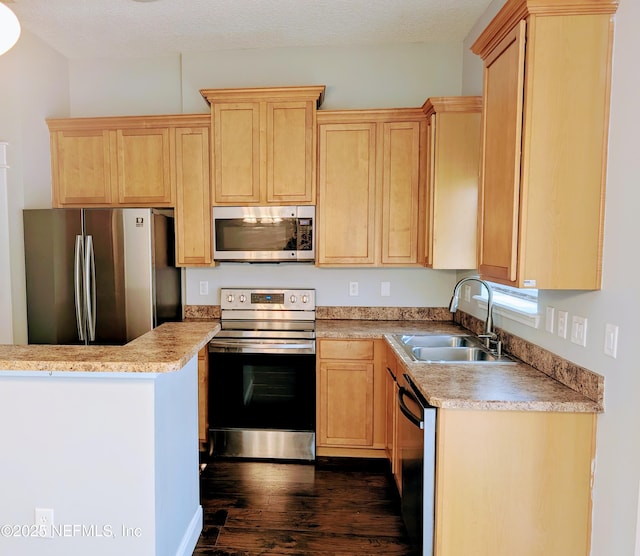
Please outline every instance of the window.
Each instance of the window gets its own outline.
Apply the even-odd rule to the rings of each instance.
[[[520,289],[491,282],[493,293],[494,314],[513,320],[534,328],[538,328],[540,317],[538,310],[538,289]],[[485,308],[487,307],[488,294],[485,288],[481,288],[480,294],[473,297],[477,300],[479,306]]]

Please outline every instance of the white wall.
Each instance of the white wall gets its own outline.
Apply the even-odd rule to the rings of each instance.
[[[0,226],[10,239],[9,247],[0,241],[0,343],[26,343],[26,308],[24,278],[24,261],[22,227],[22,208],[51,207],[51,189],[49,139],[45,118],[53,114],[68,115],[69,101],[67,61],[35,36],[24,30],[16,46],[6,54],[0,57],[0,74],[2,78],[0,89],[0,141],[7,141],[8,163],[6,192],[0,195],[0,214],[8,214],[8,220],[0,222]]]
[[[588,318],[587,347],[582,347],[544,331],[544,317],[541,329],[535,330],[496,317],[496,324],[549,350],[605,376],[605,411],[598,419],[597,449],[594,497],[592,556],[640,556],[638,484],[640,480],[640,440],[635,431],[640,421],[640,404],[637,397],[640,392],[640,375],[633,349],[640,336],[640,302],[636,282],[640,269],[636,241],[640,234],[640,224],[636,211],[640,204],[640,161],[637,144],[637,131],[640,127],[640,105],[637,100],[640,83],[637,55],[640,50],[640,37],[637,32],[640,22],[640,3],[634,0],[621,0],[616,18],[605,223],[605,232],[602,291],[596,292],[560,291],[540,291],[540,307],[543,314],[548,305],[569,312],[569,320],[574,314]],[[482,78],[479,58],[465,55],[463,94],[480,94]],[[605,323],[619,325],[618,357],[614,359],[603,354]],[[465,52],[491,18],[504,5],[504,0],[495,0],[465,41]]]
[[[202,527],[202,509],[200,505],[197,424],[197,355],[180,370],[158,375],[138,373],[58,372],[0,371],[0,420],[3,424],[0,472],[3,479],[0,513],[0,554],[16,556],[109,556],[115,554],[146,556],[191,556]],[[31,533],[36,507],[54,510],[52,538],[41,538]]]
[[[232,287],[256,287],[316,288],[316,304],[322,306],[387,306],[391,307],[434,306],[443,306],[448,303],[456,277],[455,271],[435,271],[427,269],[347,269],[317,268],[310,264],[266,264],[224,263],[212,269],[190,269],[187,274],[187,292],[186,303],[196,305],[217,305],[221,302],[219,288]],[[359,296],[349,296],[349,284],[352,280],[358,282]],[[390,282],[391,296],[381,296],[381,282]],[[209,294],[199,295],[201,281],[207,282]]]
[[[462,50],[460,43],[435,45],[421,44],[334,48],[330,47],[296,48],[190,53],[181,55],[180,59],[160,58],[149,60],[106,60],[70,61],[71,111],[73,116],[122,115],[160,113],[206,113],[209,108],[199,92],[203,88],[245,87],[322,84],[327,86],[323,109],[384,108],[420,106],[430,96],[461,94]],[[353,270],[317,269],[306,266],[278,265],[224,265],[213,269],[187,269],[186,274],[186,304],[219,304],[219,288],[239,285],[252,286],[273,286],[317,288],[319,304],[326,305],[445,306],[456,279],[454,272],[430,271],[425,269]],[[348,297],[348,282],[354,280],[360,283],[360,296]],[[380,297],[380,281],[391,281],[391,297]],[[199,281],[208,281],[210,294],[203,296],[199,294]]]

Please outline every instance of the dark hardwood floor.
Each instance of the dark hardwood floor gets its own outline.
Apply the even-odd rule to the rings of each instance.
[[[400,501],[386,462],[375,460],[358,460],[331,458],[321,458],[314,463],[288,463],[240,460],[211,460],[201,473],[201,501],[204,511],[204,527],[193,556],[305,555],[413,555],[400,514]]]

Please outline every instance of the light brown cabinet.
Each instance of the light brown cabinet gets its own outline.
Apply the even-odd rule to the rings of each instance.
[[[399,411],[398,398],[399,386],[397,381],[399,368],[396,357],[390,346],[386,343],[385,360],[386,369],[385,380],[385,450],[399,493],[402,494],[402,480],[401,467],[399,463],[398,438],[398,427]]]
[[[172,181],[173,163],[173,150],[169,127],[165,117],[88,118],[48,119],[51,143],[53,207],[122,206],[141,206],[168,207],[174,204],[174,189]]]
[[[420,109],[399,109],[395,110],[329,111],[318,113],[319,143],[317,265],[324,266],[416,266],[422,262],[425,193],[424,188],[425,173],[423,151],[426,141],[426,117]]]
[[[538,411],[500,411],[445,408],[438,408],[436,417],[435,474],[435,556],[456,556],[465,554],[537,556],[541,554],[556,556],[588,556],[589,550],[592,476],[595,447],[596,413],[562,413]],[[387,379],[387,451],[396,483],[402,495],[402,471],[396,447],[399,433],[398,420],[403,418],[391,393],[397,391],[397,384]],[[397,376],[407,371],[387,344],[386,365]]]
[[[318,455],[357,455],[382,457],[384,453],[385,429],[385,397],[383,359],[384,344],[379,340],[353,340],[319,339],[318,344],[317,381],[317,421],[316,442]]]
[[[204,346],[198,353],[198,426],[199,448],[202,451],[207,451],[209,448],[209,436],[208,432],[209,428],[208,413],[208,376],[209,372],[208,357],[208,347]]]
[[[50,130],[53,185],[52,183],[53,207],[175,207],[177,266],[208,266],[212,264],[211,241],[211,211],[209,157],[209,130],[210,118],[206,115],[191,115],[52,119],[46,120]]]
[[[425,254],[425,265],[434,269],[477,269],[477,218],[480,151],[480,134],[482,97],[431,97],[424,103],[423,108],[427,118],[427,196]]]
[[[315,204],[316,158],[316,109],[322,103],[325,87],[321,86],[299,87],[242,89],[202,89],[201,93],[211,106],[213,203],[218,205]]]
[[[601,271],[613,21],[618,2],[609,0],[571,2],[559,8],[554,0],[509,0],[472,46],[473,52],[483,57],[484,69],[481,186],[479,201],[479,271],[484,278],[513,286],[546,289],[600,289]]]
[[[179,127],[175,129],[176,159],[176,208],[175,212],[177,265],[182,266],[212,266],[212,216],[209,159],[209,125],[198,125],[193,121],[194,127]]]
[[[538,556],[588,556],[590,549],[591,498],[592,468],[595,451],[595,414],[443,409],[437,412],[436,451],[435,550],[435,556],[457,556],[463,554]]]

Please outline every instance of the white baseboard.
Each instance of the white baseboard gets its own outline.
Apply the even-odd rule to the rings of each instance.
[[[176,556],[192,556],[203,528],[203,509],[201,505],[198,505],[197,509],[188,526],[177,550]]]

